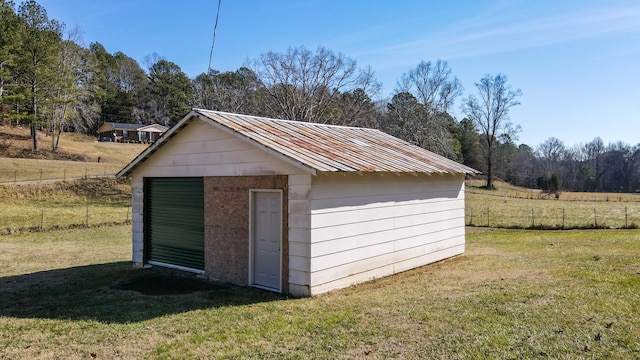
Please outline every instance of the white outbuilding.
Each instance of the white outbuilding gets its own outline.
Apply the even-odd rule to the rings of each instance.
[[[403,271],[462,254],[465,249],[465,174],[478,174],[475,170],[384,133],[379,130],[280,120],[205,110],[194,109],[116,175],[131,177],[133,192],[133,262],[138,266],[160,266],[200,273],[213,280],[257,287],[298,296],[310,296]]]

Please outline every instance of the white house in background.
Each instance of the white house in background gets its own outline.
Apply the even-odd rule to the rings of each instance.
[[[310,296],[414,268],[463,253],[465,249],[464,177],[477,171],[374,129],[358,128],[289,121],[195,109],[118,173],[118,177],[131,176],[133,188],[133,261],[138,266],[161,266],[200,273],[214,280],[252,286],[299,296]]]

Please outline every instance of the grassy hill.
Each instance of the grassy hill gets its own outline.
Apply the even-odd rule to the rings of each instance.
[[[0,182],[38,181],[49,179],[66,179],[82,177],[92,177],[115,173],[127,164],[149,145],[143,144],[127,144],[121,143],[99,142],[92,136],[74,133],[64,133],[61,139],[59,152],[55,153],[51,151],[51,138],[44,132],[39,132],[40,146],[40,151],[32,151],[32,142],[28,128],[0,126]]]
[[[25,158],[49,160],[65,160],[91,162],[97,162],[100,156],[100,162],[125,165],[149,145],[143,144],[128,144],[104,142],[98,142],[95,137],[77,133],[64,133],[60,141],[60,151],[56,153],[51,152],[51,138],[43,131],[39,131],[40,151],[32,151],[33,145],[28,128],[18,127],[0,126],[0,157],[11,158]]]
[[[39,133],[41,150],[33,151],[28,128],[0,126],[0,234],[64,228],[93,226],[128,222],[131,216],[131,187],[127,182],[115,180],[107,175],[114,174],[127,164],[149,145],[97,142],[94,137],[72,133],[62,134],[59,153],[52,153],[50,139],[44,132]]]

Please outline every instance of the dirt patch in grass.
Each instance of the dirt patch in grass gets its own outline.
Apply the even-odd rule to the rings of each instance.
[[[81,227],[105,226],[119,224],[129,224],[131,219],[131,185],[124,180],[103,178],[58,182],[34,183],[19,185],[0,185],[0,235],[24,233],[60,229],[71,229]]]
[[[96,178],[94,179],[86,179],[67,181],[63,182],[37,183],[20,185],[0,186],[0,200],[21,200],[50,199],[53,197],[63,197],[78,196],[98,200],[108,197],[130,197],[131,193],[131,188],[126,180],[119,180],[107,178]]]
[[[46,150],[40,149],[41,150],[21,149],[8,146],[6,147],[0,145],[0,157],[33,159],[54,160],[77,161],[83,161],[81,162],[90,161],[85,156],[78,154],[74,154],[63,151],[54,152],[50,150]]]
[[[192,277],[182,276],[174,274],[161,274],[156,273],[136,278],[114,286],[114,289],[135,291],[147,295],[156,295],[154,296],[166,295],[187,294],[200,291],[207,291],[221,289],[230,287],[203,279]]]

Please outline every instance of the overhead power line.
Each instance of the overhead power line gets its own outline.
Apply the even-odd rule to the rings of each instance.
[[[218,26],[218,21],[220,12],[221,0],[218,0],[218,4],[217,11],[214,28],[213,33],[213,38],[210,53],[209,62],[208,67],[207,74],[209,74],[211,70],[211,66],[213,53],[215,43],[217,26]]]

